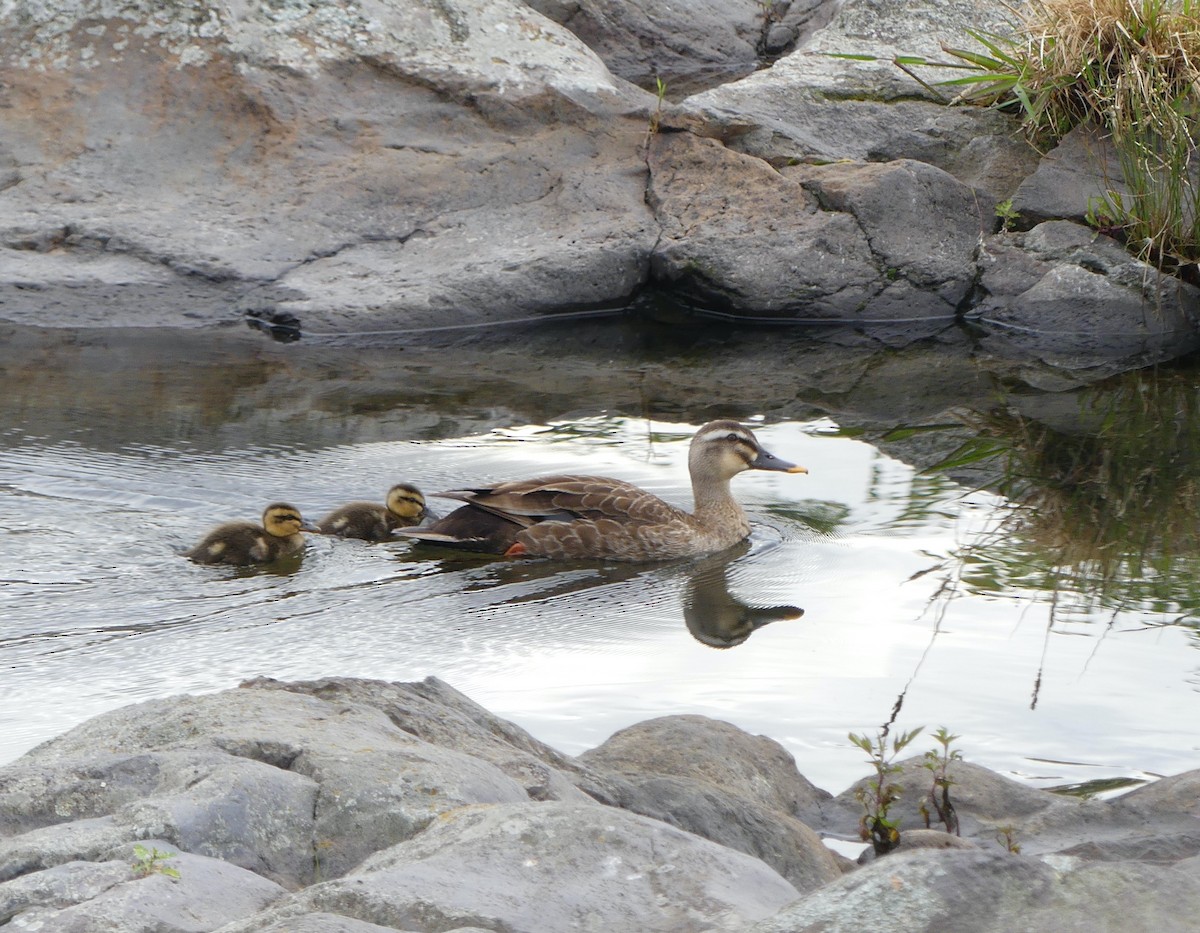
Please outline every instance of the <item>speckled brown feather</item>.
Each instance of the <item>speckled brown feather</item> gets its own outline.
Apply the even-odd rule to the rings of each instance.
[[[703,426],[694,438],[689,459],[697,511],[692,515],[629,483],[606,477],[571,475],[550,476],[436,494],[441,497],[456,499],[467,503],[425,529],[403,530],[401,534],[428,542],[479,551],[565,559],[594,558],[636,561],[662,560],[706,554],[727,548],[749,535],[749,521],[729,491],[729,478],[749,468],[793,472],[802,470],[763,452],[753,434],[736,422],[720,421]]]
[[[437,495],[467,501],[467,513],[458,517],[463,523],[473,518],[477,524],[475,536],[490,542],[493,550],[501,543],[522,543],[527,555],[560,558],[608,557],[629,560],[663,559],[663,549],[677,551],[682,542],[676,540],[684,528],[695,534],[692,516],[649,493],[623,481],[605,477],[565,475],[511,482],[472,490],[452,490]],[[480,510],[496,519],[492,523],[478,518]],[[430,530],[436,533],[448,531],[439,521]]]

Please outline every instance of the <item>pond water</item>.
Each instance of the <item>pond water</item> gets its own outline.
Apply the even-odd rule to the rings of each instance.
[[[846,733],[947,726],[966,758],[1042,787],[1159,775],[1200,767],[1200,669],[1196,545],[1196,371],[1120,376],[1100,390],[1042,393],[997,377],[944,337],[913,351],[827,344],[783,331],[733,337],[706,331],[674,343],[653,328],[603,322],[568,325],[559,337],[462,340],[444,345],[277,343],[243,330],[212,334],[4,330],[0,444],[0,764],[106,709],[171,695],[221,690],[258,675],[287,679],[351,676],[414,681],[434,674],[561,751],[578,754],[630,723],[665,714],[702,713],[780,740],[809,779],[836,793],[867,772]],[[564,471],[616,475],[689,507],[686,446],[697,425],[722,414],[749,422],[770,451],[808,467],[810,475],[743,474],[733,485],[755,523],[748,545],[704,561],[635,565],[470,559],[401,542],[378,545],[313,537],[300,565],[252,572],[192,565],[178,554],[220,520],[257,517],[266,501],[289,499],[313,518],[349,499],[379,499],[392,482],[411,481],[430,493],[475,482]],[[974,474],[990,476],[990,492],[971,489]]]

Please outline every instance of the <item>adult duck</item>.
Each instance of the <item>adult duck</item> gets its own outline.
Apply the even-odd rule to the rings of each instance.
[[[514,557],[533,556],[563,559],[596,558],[629,561],[654,561],[699,556],[724,550],[747,537],[751,528],[744,511],[730,492],[730,480],[739,473],[751,470],[806,474],[807,469],[785,461],[764,449],[751,430],[735,421],[716,420],[701,427],[691,441],[688,460],[695,506],[690,514],[627,482],[604,477],[571,475],[551,476],[436,494],[467,503],[425,528],[400,530],[399,534],[425,542]]]
[[[338,508],[318,521],[317,526],[321,533],[376,542],[394,540],[395,529],[418,525],[427,517],[426,499],[420,490],[410,484],[398,484],[391,487],[383,504],[364,501],[352,502]]]
[[[225,564],[239,566],[270,563],[282,558],[299,556],[303,552],[305,544],[302,531],[317,531],[316,526],[302,519],[299,510],[287,503],[277,502],[267,506],[263,513],[261,525],[246,521],[228,522],[213,529],[196,545],[185,553],[186,557],[200,564]]]

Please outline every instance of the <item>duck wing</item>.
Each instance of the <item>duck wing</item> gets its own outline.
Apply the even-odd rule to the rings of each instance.
[[[607,477],[575,475],[560,475],[498,484],[493,486],[443,492],[437,496],[461,500],[525,527],[544,521],[596,520],[609,518],[624,522],[653,524],[678,520],[680,511],[656,496],[627,482]]]
[[[467,504],[425,529],[404,530],[400,534],[435,543],[505,554],[520,539],[527,547],[527,552],[558,556],[606,556],[610,545],[619,542],[624,550],[630,532],[639,527],[679,522],[682,512],[654,495],[631,484],[607,477],[564,475],[501,483],[493,486],[444,491],[436,496],[463,501]],[[579,543],[564,549],[563,540]]]

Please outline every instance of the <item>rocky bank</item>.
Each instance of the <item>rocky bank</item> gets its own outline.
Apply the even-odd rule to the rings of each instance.
[[[918,808],[930,775],[915,758],[896,779],[907,790],[899,807],[903,844],[898,851],[858,866],[827,848],[821,836],[854,839],[861,809],[851,787],[835,797],[806,781],[783,746],[706,717],[679,715],[638,723],[577,758],[560,754],[437,679],[402,684],[339,678],[303,683],[256,680],[219,694],[150,701],[101,715],[0,769],[0,928],[68,933],[376,933],[486,930],[498,933],[564,933],[569,930],[776,933],[850,931],[1055,931],[1193,930],[1200,905],[1200,771],[1163,779],[1111,800],[1081,800],[1032,789],[965,762],[951,766],[962,837],[923,827]]]
[[[992,110],[955,106],[890,63],[896,53],[945,59],[941,43],[970,47],[969,28],[1006,29],[1004,7],[991,1],[695,2],[684,11],[641,0],[350,0],[346,3],[77,0],[52,5],[16,0],[0,10],[0,319],[45,325],[196,325],[239,322],[245,313],[296,323],[305,335],[356,334],[495,322],[565,310],[622,307],[649,288],[737,318],[886,326],[911,340],[968,318],[987,331],[1032,338],[1035,353],[1066,354],[1103,344],[1133,367],[1195,347],[1197,291],[1148,268],[1079,221],[1102,176],[1095,147],[1078,141],[1043,158],[1021,139],[1014,121]],[[994,206],[1009,197],[1020,211],[1017,230],[1001,230]]]

